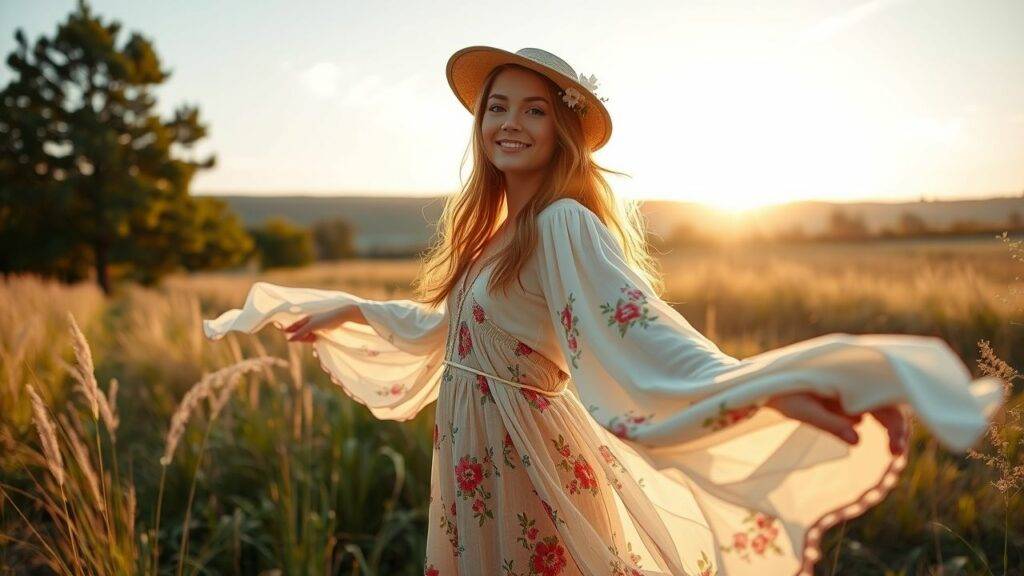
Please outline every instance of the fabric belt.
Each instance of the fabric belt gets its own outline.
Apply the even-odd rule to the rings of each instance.
[[[538,388],[518,382],[501,378],[462,364],[447,359],[442,362],[450,366],[493,380],[504,383],[517,388],[528,389],[547,396],[561,396],[565,390],[567,386],[563,385],[558,391],[551,391]]]

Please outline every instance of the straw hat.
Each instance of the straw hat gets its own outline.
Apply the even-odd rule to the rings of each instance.
[[[597,87],[595,78],[576,74],[575,70],[566,62],[552,53],[536,48],[523,48],[514,53],[487,46],[471,46],[457,51],[449,58],[446,69],[448,83],[461,103],[471,112],[487,75],[497,66],[508,63],[518,64],[544,75],[556,83],[563,91],[563,102],[579,114],[586,142],[593,151],[601,148],[610,138],[612,127],[611,118],[601,99],[594,93]]]

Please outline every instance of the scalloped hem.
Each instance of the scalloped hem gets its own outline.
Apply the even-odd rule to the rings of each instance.
[[[907,426],[903,439],[907,447],[903,453],[892,458],[889,466],[878,481],[865,491],[853,502],[828,512],[820,517],[805,532],[801,566],[793,576],[813,576],[814,565],[822,559],[820,545],[822,535],[838,523],[856,518],[884,500],[895,486],[908,461],[910,433],[912,426]],[[909,422],[910,416],[904,413]]]

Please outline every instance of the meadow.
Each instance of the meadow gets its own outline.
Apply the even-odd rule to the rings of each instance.
[[[253,281],[343,290],[379,299],[409,297],[416,261],[343,261],[300,269],[173,276],[154,290],[128,284],[108,298],[93,284],[63,285],[30,277],[8,277],[0,286],[0,574],[282,574],[422,574],[434,407],[405,423],[378,421],[329,382],[305,344],[288,344],[273,326],[254,336],[231,335],[215,343],[203,338],[201,321],[241,305]],[[996,374],[1020,388],[1015,367],[1024,367],[1024,305],[1020,296],[1024,251],[1006,240],[903,242],[678,249],[661,255],[666,299],[728,354],[739,357],[831,332],[929,334],[945,339],[976,375]],[[816,574],[1022,574],[1024,563],[1024,468],[1020,424],[1022,395],[1017,391],[975,456],[945,452],[923,428],[915,426],[907,469],[886,501],[829,532]]]

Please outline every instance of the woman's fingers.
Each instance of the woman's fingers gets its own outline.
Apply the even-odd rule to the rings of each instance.
[[[853,425],[859,424],[862,421],[863,413],[850,414],[843,409],[838,397],[832,398],[828,398],[820,397],[819,399],[826,408],[836,414],[848,420]]]
[[[807,419],[806,421],[824,430],[833,434],[844,441],[850,444],[856,444],[859,440],[859,436],[853,426],[854,423],[846,416],[838,414],[828,409],[823,404],[818,404],[817,408],[808,408]]]
[[[906,442],[905,438],[908,425],[907,421],[898,407],[894,405],[879,408],[871,411],[871,415],[879,421],[888,431],[890,438],[890,450],[894,455],[898,455],[906,450]]]
[[[784,395],[773,400],[772,406],[787,416],[815,426],[838,437],[849,444],[855,444],[859,441],[859,437],[853,427],[853,423],[850,418],[827,408],[826,399],[810,393],[801,392]]]
[[[305,316],[290,325],[284,329],[287,332],[293,332],[301,327],[310,321],[311,316]]]
[[[309,337],[316,338],[312,331],[319,329],[319,322],[309,320],[310,316],[300,321],[302,324],[298,326],[288,338],[289,341],[298,341],[307,342],[312,341]]]

